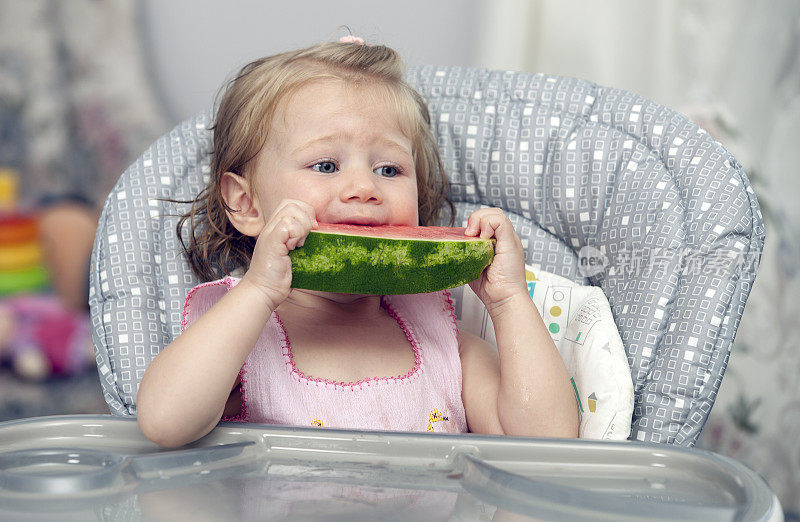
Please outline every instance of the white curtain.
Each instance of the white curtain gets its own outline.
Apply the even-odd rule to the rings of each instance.
[[[542,72],[583,78],[604,85],[629,89],[687,114],[723,143],[746,166],[766,217],[767,241],[759,273],[742,320],[722,388],[698,445],[740,460],[763,475],[780,498],[788,516],[800,513],[800,298],[800,145],[800,3],[796,0],[678,0],[659,2],[632,0],[482,0],[476,64],[483,67]]]

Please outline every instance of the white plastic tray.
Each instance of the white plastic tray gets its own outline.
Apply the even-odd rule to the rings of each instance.
[[[46,417],[0,423],[0,520],[248,520],[252,519],[397,520],[525,520],[528,514],[540,520],[784,520],[779,502],[763,479],[736,461],[705,451],[644,443],[510,438],[505,437],[312,429],[225,422],[198,442],[182,450],[163,450],[143,438],[134,419],[92,415]]]

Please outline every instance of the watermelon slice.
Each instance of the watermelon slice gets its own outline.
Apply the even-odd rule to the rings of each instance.
[[[464,236],[465,228],[425,226],[366,226],[320,223],[318,228],[310,232],[303,246],[290,252],[293,276],[292,286],[296,288],[343,293],[382,295],[424,293],[456,287],[478,278],[494,257],[494,240]]]

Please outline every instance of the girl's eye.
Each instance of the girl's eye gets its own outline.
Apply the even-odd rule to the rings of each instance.
[[[336,172],[337,168],[335,163],[332,161],[321,161],[312,165],[311,164],[311,168],[316,171],[322,173],[330,174]]]
[[[393,177],[397,176],[400,172],[398,168],[394,166],[388,165],[378,167],[373,171],[380,176],[389,177]]]

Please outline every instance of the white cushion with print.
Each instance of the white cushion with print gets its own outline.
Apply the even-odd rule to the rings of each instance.
[[[571,378],[580,414],[579,438],[611,440],[624,440],[629,437],[634,403],[633,385],[626,354],[608,302],[602,291],[596,287],[578,285],[564,278],[530,267],[526,267],[529,292],[563,360]],[[479,336],[496,347],[495,333],[491,320],[482,303],[468,285],[464,289],[460,309],[459,328]]]

